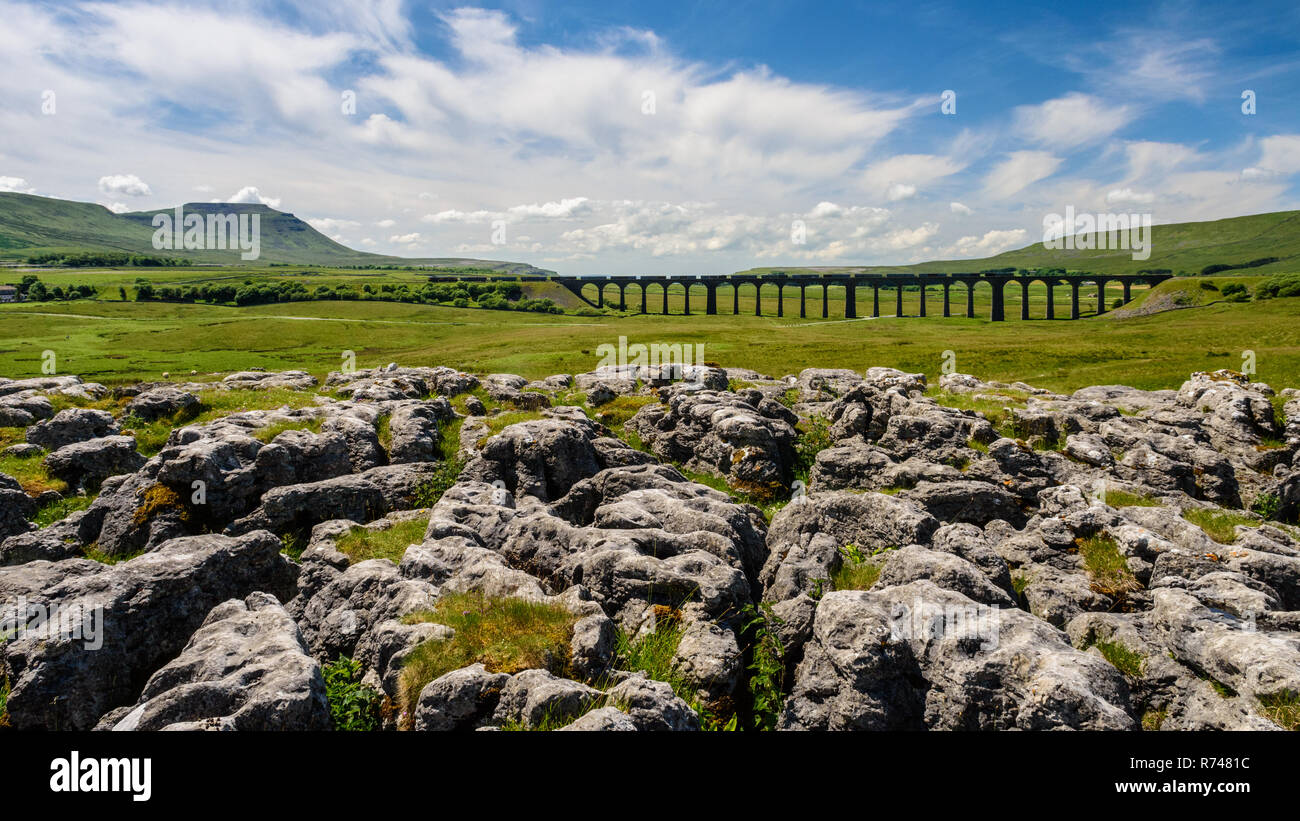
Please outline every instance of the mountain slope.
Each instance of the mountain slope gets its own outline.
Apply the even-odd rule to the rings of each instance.
[[[1111,274],[1136,273],[1141,270],[1167,269],[1175,273],[1198,273],[1207,266],[1217,264],[1240,264],[1274,256],[1279,261],[1241,271],[1253,274],[1300,271],[1300,211],[1287,211],[1236,217],[1213,221],[1157,225],[1152,228],[1150,258],[1134,261],[1129,250],[1048,250],[1039,242],[990,257],[974,259],[940,260],[905,266],[779,267],[755,269],[751,271],[899,273],[947,272],[970,272],[1007,267],[1024,268],[1061,268]]]
[[[276,263],[337,266],[360,265],[420,265],[446,267],[469,267],[515,274],[549,273],[524,263],[457,258],[408,258],[359,252],[333,241],[296,216],[258,204],[192,203],[184,205],[185,214],[259,214],[261,255],[258,260],[244,263],[237,250],[155,250],[152,243],[154,214],[174,214],[173,208],[116,214],[99,205],[14,193],[0,193],[0,259],[23,259],[43,252],[98,251],[105,250],[191,259],[195,262],[227,265]]]

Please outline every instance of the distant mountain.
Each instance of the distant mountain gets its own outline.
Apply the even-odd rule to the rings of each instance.
[[[1150,257],[1145,260],[1133,260],[1131,250],[1053,250],[1044,248],[1041,242],[985,258],[934,261],[904,266],[779,267],[754,269],[746,273],[787,272],[848,272],[881,273],[968,272],[1003,268],[1056,268],[1115,274],[1167,269],[1173,273],[1197,273],[1212,265],[1237,266],[1272,258],[1276,260],[1249,268],[1233,269],[1238,273],[1262,274],[1300,271],[1300,211],[1286,211],[1236,217],[1213,221],[1157,225],[1152,228]]]
[[[360,252],[333,241],[296,216],[258,204],[190,203],[183,206],[185,214],[259,215],[260,257],[253,261],[242,261],[239,250],[156,250],[153,246],[154,214],[174,214],[174,208],[116,214],[100,205],[15,193],[0,193],[0,259],[20,260],[47,252],[112,251],[189,259],[196,263],[266,265],[272,263],[332,266],[367,265],[415,265],[492,270],[512,274],[541,274],[552,273],[525,263],[461,258],[409,258]]]

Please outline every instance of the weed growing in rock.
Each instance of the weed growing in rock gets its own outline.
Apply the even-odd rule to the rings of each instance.
[[[1121,672],[1132,678],[1140,678],[1145,664],[1145,657],[1117,642],[1098,641],[1095,645],[1105,659]]]
[[[1144,731],[1158,731],[1162,725],[1167,715],[1167,710],[1149,710],[1141,717],[1141,726]]]
[[[1100,533],[1091,537],[1076,539],[1076,544],[1083,560],[1091,581],[1091,588],[1096,592],[1121,600],[1129,593],[1142,588],[1127,565],[1126,559],[1119,550],[1117,544],[1108,534]]]
[[[784,648],[776,630],[782,622],[775,614],[770,603],[764,603],[759,606],[748,605],[741,611],[744,619],[743,629],[753,635],[751,654],[749,687],[752,697],[753,725],[755,729],[768,731],[775,730],[783,707],[783,699],[785,672]]]
[[[304,431],[319,434],[325,420],[321,417],[300,419],[282,420],[254,430],[251,434],[254,438],[265,443],[269,443],[282,433],[288,431]]]
[[[362,673],[362,664],[345,656],[321,666],[334,729],[341,731],[374,731],[382,728],[383,697],[373,689],[361,683]]]
[[[1261,712],[1264,716],[1286,730],[1293,731],[1300,730],[1300,694],[1290,691],[1284,691],[1279,693],[1259,697]]]

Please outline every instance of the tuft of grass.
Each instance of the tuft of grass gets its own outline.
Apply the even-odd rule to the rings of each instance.
[[[84,558],[108,565],[114,565],[125,562],[143,555],[145,551],[143,549],[122,555],[116,555],[110,554],[100,549],[97,544],[91,544],[86,547],[84,551]]]
[[[1145,664],[1145,657],[1117,642],[1099,641],[1095,645],[1105,659],[1126,676],[1136,679],[1141,677]]]
[[[481,448],[486,444],[487,440],[496,435],[511,425],[545,418],[540,411],[507,411],[486,418],[487,433],[479,438],[476,445]]]
[[[449,400],[455,411],[463,416],[468,415],[466,404],[470,397],[476,397],[481,401],[489,414],[500,404],[490,396],[485,388],[481,386],[468,392],[456,395]]]
[[[1011,581],[1013,589],[1017,596],[1023,595],[1024,592],[1030,584],[1030,580],[1027,574],[1022,572],[1011,575]]]
[[[875,560],[881,555],[894,549],[893,547],[880,548],[867,555],[856,544],[847,544],[840,548],[842,560],[840,568],[832,574],[830,581],[832,589],[837,591],[852,590],[868,590],[876,583],[883,568],[883,562]]]
[[[0,455],[0,473],[8,474],[18,481],[24,492],[31,496],[37,496],[49,490],[65,493],[68,489],[66,482],[51,476],[45,467],[42,455],[24,458],[7,455]]]
[[[1289,399],[1279,394],[1269,398],[1273,409],[1274,420],[1279,428],[1285,428],[1287,423],[1287,419],[1284,407]]]
[[[1183,518],[1201,528],[1212,540],[1221,544],[1232,544],[1236,539],[1235,527],[1240,524],[1258,528],[1260,522],[1256,518],[1244,514],[1196,508],[1184,511]]]
[[[385,413],[380,416],[377,421],[377,437],[380,444],[385,453],[390,453],[392,446],[391,423],[391,414]]]
[[[577,617],[562,605],[508,597],[486,596],[480,593],[446,593],[438,600],[432,610],[414,613],[404,618],[405,624],[434,623],[446,625],[455,631],[451,639],[426,641],[412,650],[405,660],[399,682],[398,705],[409,723],[414,714],[421,690],[430,682],[449,672],[480,662],[490,671],[511,674],[536,667],[562,673],[570,655],[569,644]]]
[[[1278,693],[1259,697],[1261,712],[1264,716],[1286,730],[1293,731],[1300,730],[1300,694],[1289,690]]]
[[[423,541],[423,535],[429,524],[423,518],[400,522],[389,528],[381,530],[356,527],[337,542],[336,548],[347,556],[351,565],[367,560],[381,558],[400,563],[407,548],[412,544],[417,544]]]
[[[1158,731],[1162,725],[1167,715],[1167,710],[1149,710],[1142,715],[1141,724],[1143,731]]]
[[[7,676],[0,671],[0,730],[8,729],[10,726],[9,715],[7,709],[7,701],[11,687]]]
[[[282,420],[254,430],[251,436],[265,443],[269,443],[281,433],[292,430],[303,431],[319,434],[322,428],[324,420],[321,416],[312,418]]]
[[[1125,557],[1121,554],[1116,543],[1108,534],[1100,533],[1090,537],[1075,540],[1091,580],[1091,588],[1096,592],[1121,600],[1128,593],[1141,589],[1141,586],[1127,565]]]
[[[321,665],[333,728],[339,731],[373,731],[381,729],[383,721],[384,699],[380,693],[361,683],[362,671],[360,662],[347,657],[341,657],[337,660]]]
[[[1123,490],[1106,490],[1105,495],[1105,503],[1111,507],[1116,508],[1133,506],[1144,507],[1151,507],[1160,506],[1161,502],[1154,497],[1148,495],[1131,493]]]
[[[657,397],[653,396],[620,395],[608,402],[595,408],[592,413],[592,418],[614,431],[618,431],[645,406],[658,403]]]
[[[41,529],[65,518],[75,512],[87,509],[93,502],[96,496],[88,495],[66,497],[42,506],[37,512],[33,520]]]

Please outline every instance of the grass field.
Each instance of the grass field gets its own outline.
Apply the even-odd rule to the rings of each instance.
[[[532,377],[587,371],[599,365],[597,347],[626,335],[630,343],[704,344],[705,360],[779,376],[812,366],[863,369],[881,364],[938,377],[946,350],[955,352],[957,369],[988,379],[1021,380],[1057,391],[1117,382],[1143,388],[1175,388],[1194,370],[1241,367],[1243,350],[1255,351],[1259,378],[1279,388],[1300,385],[1300,298],[1234,304],[1215,301],[1210,290],[1191,307],[1141,317],[1043,321],[1044,295],[1037,285],[1031,292],[1031,322],[1019,321],[1019,287],[1008,288],[1007,322],[989,323],[986,291],[977,290],[977,319],[943,318],[936,291],[931,292],[929,317],[843,320],[843,293],[830,290],[829,320],[820,320],[821,304],[809,288],[808,319],[799,320],[796,291],[787,296],[785,318],[775,318],[775,299],[764,293],[764,317],[753,316],[752,289],[742,289],[741,315],[599,316],[549,315],[383,302],[302,302],[245,307],[87,300],[0,306],[0,376],[39,376],[42,351],[54,350],[59,371],[107,383],[159,378],[164,371],[185,379],[192,369],[204,375],[258,367],[273,369],[302,368],[321,376],[340,367],[344,350],[355,351],[358,366],[443,364],[479,372],[509,371]],[[116,281],[134,280],[138,272],[41,272],[42,281],[92,282],[116,294]],[[248,272],[190,271],[190,277],[246,276]],[[1058,289],[1058,316],[1068,316],[1068,289]],[[882,291],[881,314],[893,315],[893,293]],[[858,296],[859,315],[870,313],[870,288]],[[905,313],[914,313],[918,294],[905,291]],[[954,289],[954,313],[962,313],[965,295]],[[1086,310],[1096,309],[1095,288],[1081,301]],[[1187,281],[1175,281],[1155,289],[1187,288]],[[680,311],[680,295],[670,294],[670,310]],[[720,310],[730,310],[730,295],[719,295]],[[692,308],[704,306],[702,292],[692,296]],[[410,272],[385,272],[394,278],[411,276]],[[628,308],[639,309],[639,295]]]

